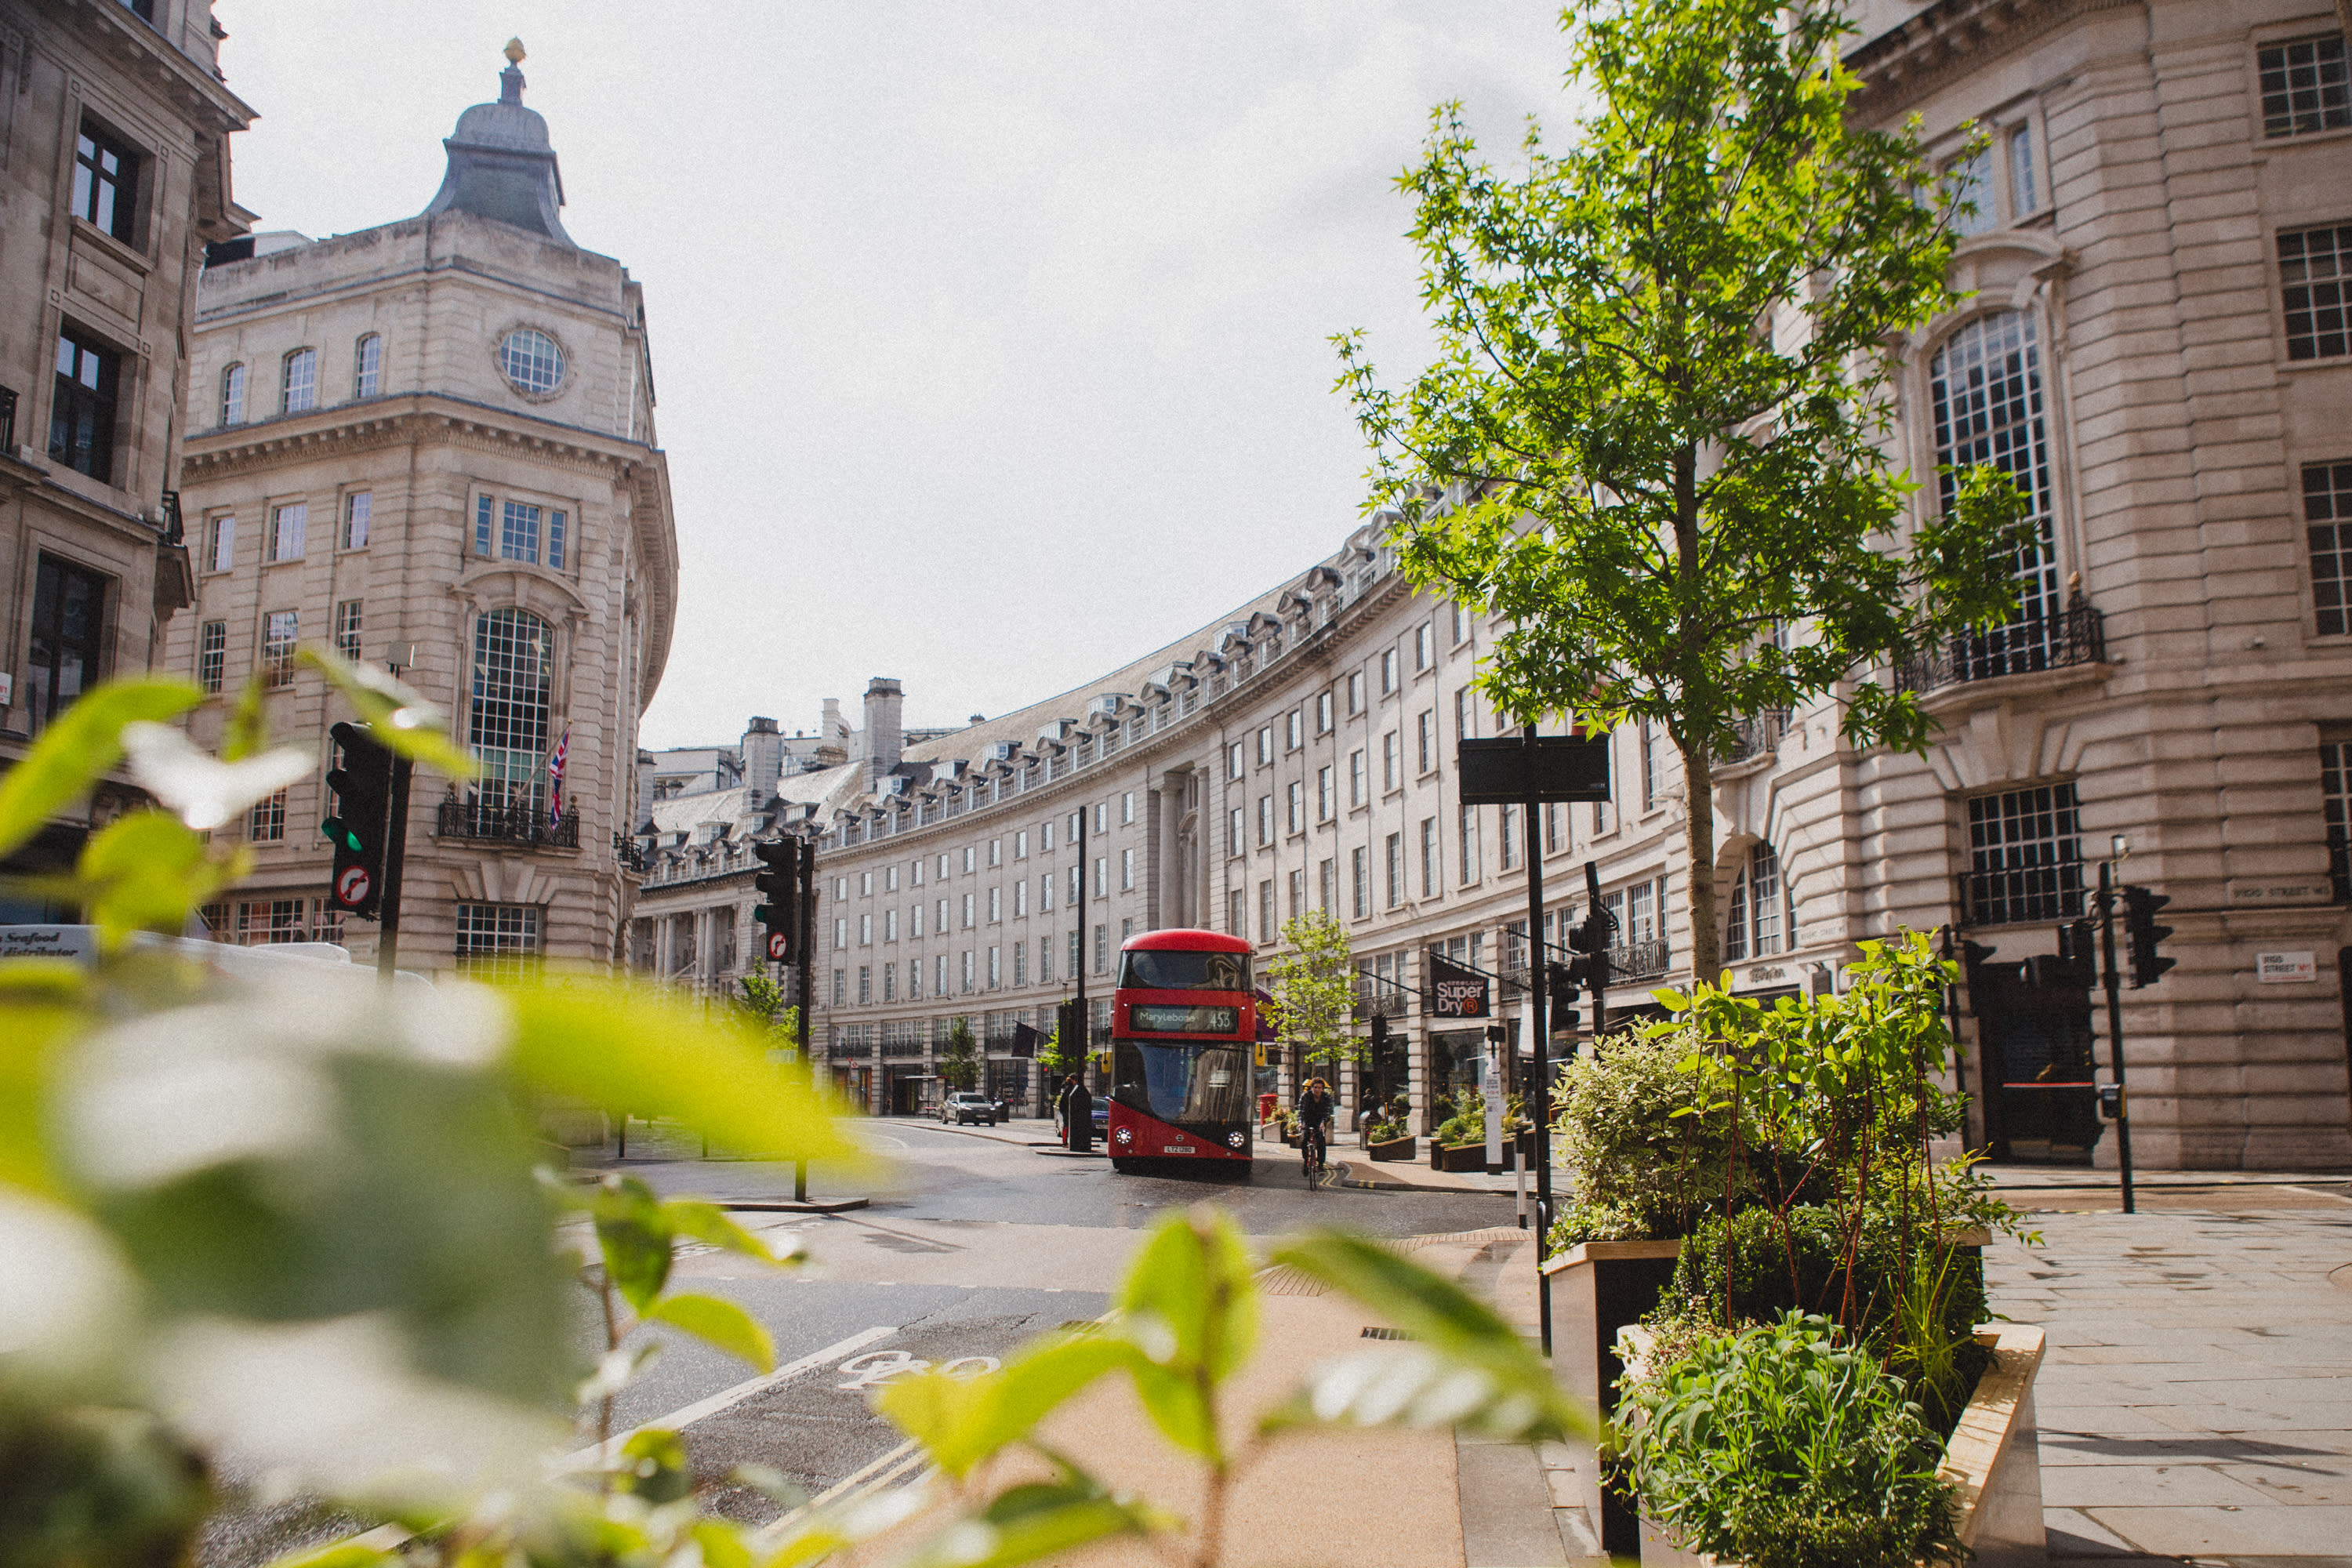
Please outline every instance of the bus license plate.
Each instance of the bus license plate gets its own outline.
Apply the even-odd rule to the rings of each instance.
[[[1169,1154],[1193,1154],[1199,1152],[1195,1145],[1170,1143],[1163,1146],[1163,1152]]]

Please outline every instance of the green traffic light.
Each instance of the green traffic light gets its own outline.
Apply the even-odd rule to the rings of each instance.
[[[329,840],[354,853],[363,853],[363,847],[358,836],[338,818],[330,817],[321,822],[321,832]]]

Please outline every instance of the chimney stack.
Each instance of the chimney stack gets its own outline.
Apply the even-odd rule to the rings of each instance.
[[[824,701],[815,755],[821,766],[840,765],[849,759],[849,729],[840,711],[839,699],[826,698]]]
[[[868,780],[877,784],[895,770],[903,755],[902,706],[904,698],[900,681],[892,678],[872,678],[865,696],[865,752],[869,767]]]
[[[754,806],[762,805],[776,794],[782,767],[783,744],[775,721],[771,717],[753,716],[741,738],[742,784],[750,793]]]

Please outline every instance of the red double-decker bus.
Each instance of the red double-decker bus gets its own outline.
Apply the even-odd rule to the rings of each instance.
[[[1144,1162],[1193,1159],[1247,1163],[1252,1160],[1256,1007],[1248,942],[1207,930],[1150,931],[1123,943],[1115,993],[1108,1132],[1113,1169],[1129,1172]]]

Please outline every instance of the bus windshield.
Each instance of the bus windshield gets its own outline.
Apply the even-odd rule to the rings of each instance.
[[[1170,1123],[1235,1123],[1250,1121],[1255,1113],[1251,1079],[1251,1047],[1238,1045],[1224,1047],[1189,1043],[1121,1040],[1115,1043],[1113,1100]],[[1227,958],[1241,955],[1188,954],[1182,956]]]
[[[1244,953],[1173,950],[1132,950],[1122,952],[1118,985],[1122,988],[1159,990],[1197,990],[1246,993],[1252,990],[1250,956]]]

